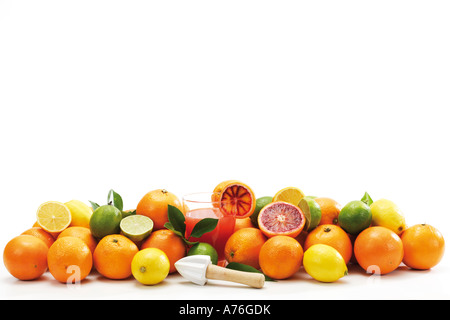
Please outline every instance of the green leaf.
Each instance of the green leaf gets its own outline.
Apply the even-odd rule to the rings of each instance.
[[[191,237],[198,238],[200,238],[202,235],[215,229],[218,223],[218,219],[210,218],[205,218],[201,220],[194,226],[194,227],[191,233]]]
[[[226,268],[240,271],[249,272],[262,273],[262,272],[251,266],[235,262],[230,262],[226,267]],[[264,274],[266,282],[267,281],[275,281],[275,280],[271,278]]]
[[[184,238],[184,233],[183,235],[180,231],[176,230],[170,222],[166,222],[164,225],[164,227],[172,231],[179,236],[183,238]]]
[[[93,209],[94,212],[99,206],[100,208],[100,205],[94,202],[89,200],[89,202],[90,202]]]
[[[369,206],[373,203],[373,201],[369,194],[366,191],[364,195],[361,200],[361,201],[365,203]]]
[[[185,219],[184,215],[177,207],[170,205],[168,205],[168,219],[174,229],[175,230],[181,233],[184,238],[186,226],[185,223]]]
[[[108,202],[109,204],[112,200],[113,207],[114,206],[121,211],[123,210],[123,201],[121,196],[112,189],[111,189],[108,194],[107,204]],[[112,199],[111,201],[111,197],[112,195]]]
[[[199,242],[197,241],[193,242],[189,241],[185,238],[184,234],[183,234],[174,228],[172,224],[169,222],[168,222],[164,224],[164,227],[172,231],[184,241],[187,245],[191,246],[197,243]]]

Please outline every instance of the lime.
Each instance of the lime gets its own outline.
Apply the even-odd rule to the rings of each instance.
[[[72,200],[65,203],[65,204],[70,211],[72,216],[72,220],[70,226],[80,226],[89,228],[89,223],[92,213],[92,208],[86,204],[81,201],[77,200]]]
[[[333,282],[348,274],[348,270],[344,260],[338,251],[329,245],[321,244],[315,244],[305,251],[303,259],[303,264],[306,272],[316,280],[323,282]]]
[[[120,231],[120,222],[122,218],[122,214],[120,210],[115,207],[111,205],[104,205],[97,208],[93,213],[90,220],[90,226],[91,232],[95,238],[100,239],[107,235],[112,234],[118,234]]]
[[[305,225],[304,229],[307,231],[310,231],[317,227],[317,226],[320,222],[322,214],[321,213],[321,209],[318,203],[311,197],[305,197],[300,200],[300,201],[298,205],[304,214],[306,219]]]
[[[365,203],[359,200],[355,200],[350,202],[343,207],[340,212],[338,218],[338,222],[339,226],[347,232],[353,235],[357,235],[363,230],[367,228],[371,225],[372,219],[372,215],[370,207]]]
[[[385,227],[393,231],[398,235],[402,233],[406,229],[406,224],[405,219],[402,213],[396,204],[389,200],[384,199],[380,199],[372,203],[370,207],[372,212],[372,221],[374,226],[380,226]]]
[[[254,226],[258,226],[258,216],[262,208],[268,204],[271,203],[273,198],[269,196],[265,196],[257,199],[256,200],[256,204],[255,209],[253,213],[250,217],[251,220]]]
[[[132,274],[136,280],[145,285],[154,285],[159,283],[165,279],[169,273],[170,265],[169,259],[165,253],[161,250],[157,248],[147,248],[142,250],[141,250],[135,254],[132,260],[131,265]]]
[[[149,217],[141,215],[130,215],[120,220],[120,228],[123,234],[131,240],[136,242],[144,240],[145,238],[149,236],[153,229],[153,221]]]
[[[218,254],[215,248],[211,245],[207,243],[201,242],[199,242],[191,247],[188,252],[187,256],[198,255],[207,255],[211,257],[211,260],[213,264],[217,265],[218,261]]]
[[[125,218],[131,215],[136,215],[136,209],[131,209],[127,210],[123,210],[122,213],[122,218]]]

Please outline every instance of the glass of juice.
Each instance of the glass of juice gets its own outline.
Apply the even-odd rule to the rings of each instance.
[[[235,225],[235,216],[225,215],[220,211],[220,203],[212,201],[213,192],[203,192],[199,193],[194,193],[183,196],[183,204],[186,211],[185,218],[186,230],[185,237],[191,241],[197,241],[209,243],[215,248],[218,254],[219,265],[225,265],[226,261],[225,260],[224,251],[225,245],[228,239],[234,231]],[[218,223],[216,227],[213,231],[204,234],[199,238],[189,238],[195,224],[205,218],[211,218],[218,219]]]

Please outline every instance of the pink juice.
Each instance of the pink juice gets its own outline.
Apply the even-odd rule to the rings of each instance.
[[[218,208],[201,208],[192,210],[186,213],[185,217],[186,229],[185,235],[188,240],[204,242],[211,244],[217,250],[219,262],[220,261],[225,259],[224,252],[225,245],[228,239],[234,231],[235,225],[235,217],[231,216],[224,216]],[[204,234],[199,238],[189,238],[190,235],[196,223],[205,218],[212,218],[219,219],[217,226],[213,231]]]

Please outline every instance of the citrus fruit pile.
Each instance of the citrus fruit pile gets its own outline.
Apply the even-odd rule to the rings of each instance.
[[[271,195],[256,198],[253,191],[248,185],[237,180],[229,180],[219,183],[213,190],[211,200],[224,217],[234,217],[236,221],[234,231],[227,239],[222,253],[207,242],[192,242],[185,238],[184,215],[190,210],[176,195],[164,189],[157,189],[144,194],[134,210],[124,210],[122,197],[111,189],[108,195],[107,203],[103,205],[90,201],[91,206],[77,200],[67,202],[47,201],[37,208],[36,221],[32,227],[9,241],[4,248],[3,257],[4,265],[11,275],[21,280],[35,280],[47,271],[60,283],[79,283],[95,270],[103,277],[118,280],[133,277],[143,285],[154,285],[160,283],[168,276],[176,273],[175,262],[186,256],[197,255],[209,255],[213,263],[218,264],[218,256],[225,256],[227,267],[252,272],[262,272],[267,279],[278,280],[291,278],[298,272],[304,272],[319,282],[334,282],[348,274],[348,264],[357,264],[369,273],[386,274],[396,270],[402,263],[411,269],[431,269],[439,263],[444,253],[445,242],[442,235],[435,227],[425,224],[419,224],[408,227],[400,209],[394,202],[384,199],[373,201],[367,193],[359,200],[354,200],[342,206],[332,198],[307,196],[297,187],[286,187]],[[196,230],[196,237],[213,230],[221,225],[205,218]]]

